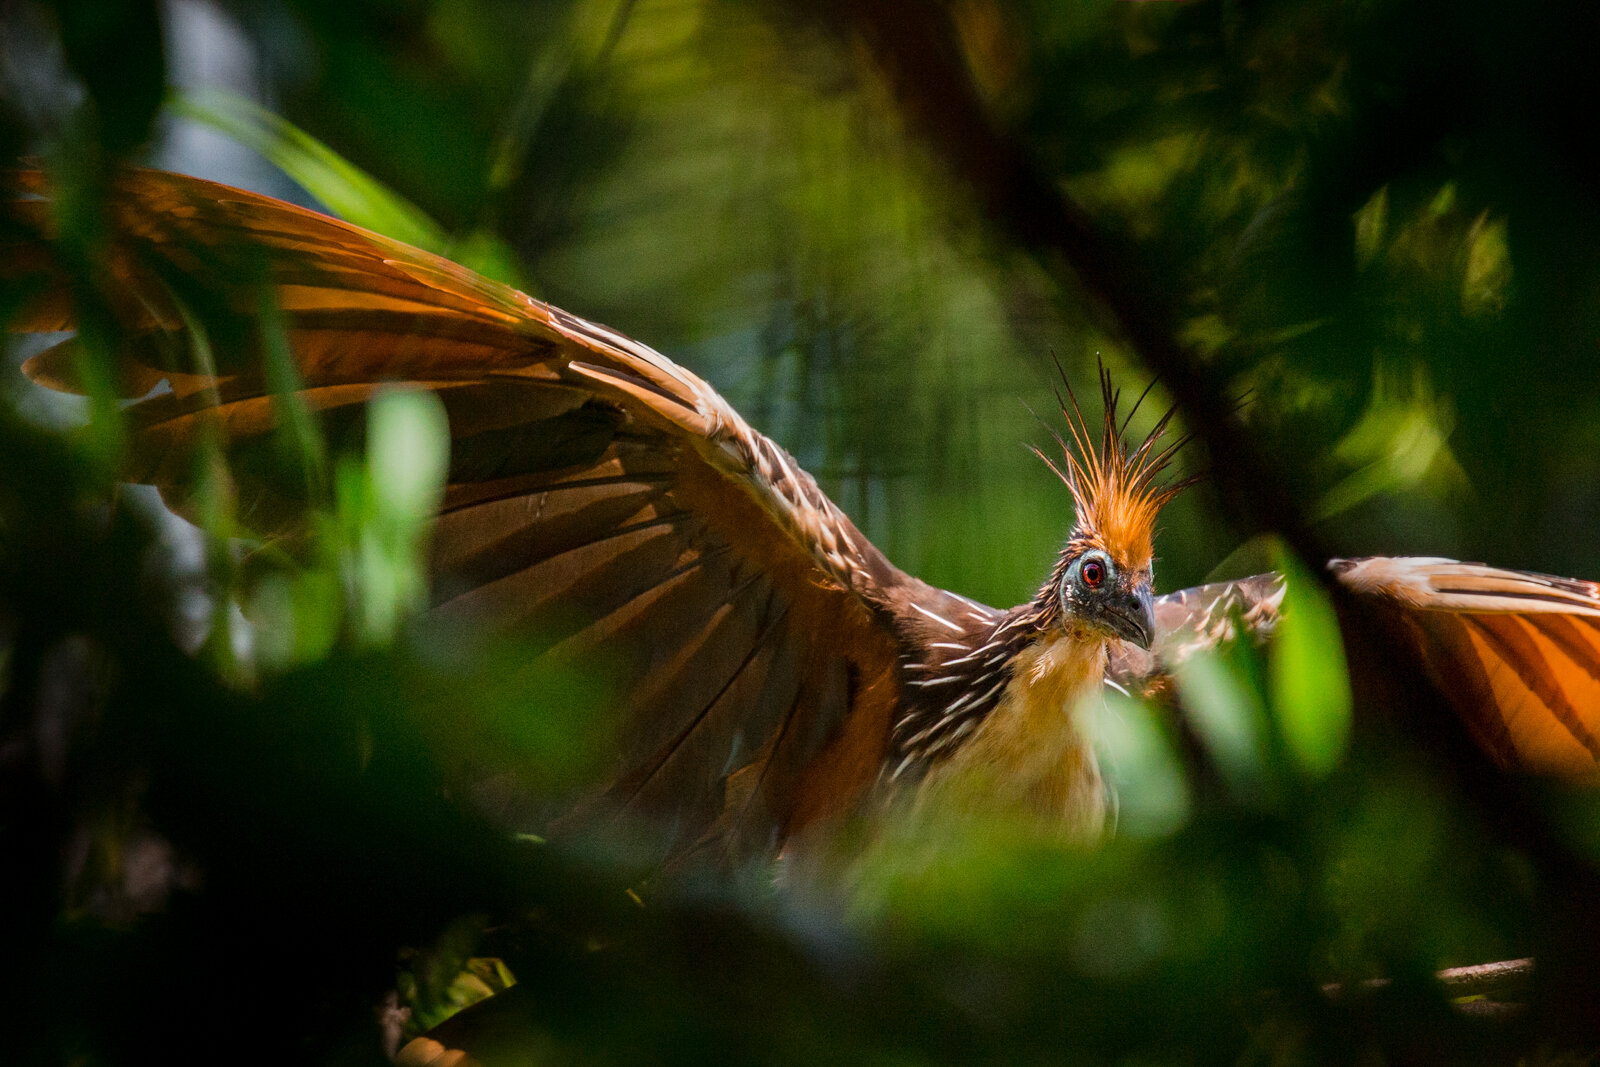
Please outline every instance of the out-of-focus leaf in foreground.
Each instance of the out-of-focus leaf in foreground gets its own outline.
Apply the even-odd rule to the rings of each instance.
[[[449,431],[442,404],[431,392],[380,392],[369,404],[366,464],[360,471],[347,466],[339,470],[340,507],[363,510],[357,532],[352,532],[350,580],[360,591],[361,632],[366,639],[384,643],[393,639],[402,618],[419,610],[425,602],[422,548],[432,518],[442,499],[449,447]]]
[[[486,276],[515,285],[522,285],[521,273],[506,243],[494,234],[478,229],[457,240],[421,209],[288,120],[234,94],[218,90],[194,90],[173,95],[168,104],[173,113],[214,128],[261,153],[340,218],[405,243],[446,256]]]
[[[175,95],[168,105],[176,114],[209,125],[257,151],[290,176],[338,216],[353,223],[427,250],[443,253],[448,241],[444,231],[426,214],[325,145],[290,122],[234,94],[216,90],[200,90]]]
[[[1351,689],[1337,620],[1326,596],[1299,562],[1287,553],[1280,553],[1278,569],[1286,578],[1281,617],[1268,654],[1268,677],[1275,716],[1290,753],[1306,773],[1316,777],[1326,776],[1343,758],[1348,741],[1352,708]]]

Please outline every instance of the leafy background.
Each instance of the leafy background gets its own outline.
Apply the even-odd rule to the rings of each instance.
[[[93,276],[96,189],[121,159],[182,169],[333,209],[643,339],[699,372],[797,457],[899,566],[997,605],[1029,596],[1071,521],[1068,496],[1022,445],[1047,441],[1058,372],[1091,383],[1096,361],[1169,403],[1201,438],[1184,459],[1213,477],[1166,511],[1158,544],[1160,590],[1264,568],[1283,551],[1446,555],[1563,574],[1600,577],[1600,195],[1594,12],[1572,1],[1519,10],[1485,2],[901,2],[112,0],[15,0],[0,7],[0,150],[41,160],[64,191],[64,254]],[[820,880],[763,870],[631,899],[642,873],[625,852],[556,850],[505,835],[460,788],[462,767],[499,752],[539,789],[560,792],[602,746],[603,678],[542,676],[500,646],[442,656],[449,642],[409,615],[438,427],[404,400],[375,415],[369,438],[414,448],[420,476],[397,478],[390,447],[346,448],[307,425],[293,445],[328,486],[307,547],[291,562],[255,551],[218,471],[204,539],[116,480],[116,405],[59,403],[9,372],[0,403],[0,868],[6,899],[3,1000],[23,1062],[122,1063],[189,1053],[227,1061],[381,1062],[379,1005],[398,986],[421,1021],[514,974],[522,1062],[720,1059],[759,1061],[1491,1061],[1594,1056],[1600,818],[1589,795],[1485,776],[1416,701],[1359,697],[1347,756],[1337,700],[1309,728],[1294,723],[1338,652],[1324,633],[1296,654],[1238,649],[1185,685],[1221,718],[1186,765],[1171,724],[1133,706],[1110,709],[1107,753],[1122,781],[1123,834],[1098,851],[1062,851],[1009,826],[963,825],[866,849]],[[1525,1014],[1490,1025],[1450,1008],[1434,969],[1529,955],[1541,961]],[[0,313],[25,296],[0,270]]]

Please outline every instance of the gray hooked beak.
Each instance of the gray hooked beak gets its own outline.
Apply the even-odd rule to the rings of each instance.
[[[1117,635],[1144,650],[1150,650],[1155,637],[1154,607],[1150,585],[1143,581],[1139,586],[1130,591],[1120,593],[1115,597],[1105,602],[1102,609],[1107,623]]]

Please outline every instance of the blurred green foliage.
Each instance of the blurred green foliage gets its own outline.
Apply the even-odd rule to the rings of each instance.
[[[42,401],[17,373],[0,386],[0,875],[7,918],[0,964],[19,1062],[106,1064],[193,1055],[220,1061],[381,1062],[373,1008],[398,982],[427,1021],[468,996],[458,964],[491,956],[516,977],[527,1062],[646,1060],[961,1062],[1536,1062],[1573,1048],[1592,1057],[1600,912],[1590,907],[1600,813],[1591,795],[1514,787],[1500,821],[1449,762],[1407,744],[1346,682],[1327,607],[1301,565],[1282,641],[1197,662],[1180,681],[1195,718],[1179,725],[1120,701],[1106,709],[1107,762],[1122,791],[1122,834],[1100,850],[1068,850],[1003,824],[862,827],[829,877],[769,870],[630,900],[647,873],[629,851],[564,851],[501,832],[530,806],[553,808],[605,755],[603,677],[558,675],[415,618],[426,515],[441,478],[438,414],[416,396],[387,395],[353,442],[296,413],[270,303],[259,320],[285,426],[278,446],[314,508],[303,541],[260,546],[216,454],[198,474],[194,517],[211,536],[198,569],[175,564],[171,529],[113,479],[123,439],[104,360],[118,336],[95,291],[99,190],[115,161],[164,161],[203,171],[217,160],[183,145],[196,119],[250,146],[353,221],[436,249],[654,345],[700,372],[800,460],[894,562],[928,580],[997,604],[1028,597],[1071,521],[1068,495],[1023,448],[1054,415],[1052,356],[1084,383],[1100,358],[1129,386],[1146,376],[1065,263],[1022,253],[916,127],[845,5],[719,0],[186,0],[21,1],[0,9],[0,149],[41,158],[60,188],[60,243],[78,280],[88,410],[39,418]],[[1600,30],[1585,4],[1195,0],[1173,3],[932,1],[905,9],[950,29],[985,106],[1044,176],[1158,270],[1174,336],[1221,391],[1252,396],[1241,416],[1328,542],[1349,554],[1422,552],[1600,578],[1600,158],[1590,116]],[[1253,529],[1203,487],[1167,509],[1158,545],[1160,591],[1273,558]],[[1545,974],[1525,1017],[1497,1026],[1452,1012],[1431,971],[1532,953]],[[222,35],[250,60],[256,104],[215,93],[198,60]],[[1190,449],[1187,464],[1225,469],[1231,458]],[[0,314],[26,296],[7,284]]]

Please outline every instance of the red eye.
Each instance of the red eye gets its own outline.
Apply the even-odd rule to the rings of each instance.
[[[1083,583],[1090,589],[1096,589],[1103,583],[1105,575],[1104,565],[1098,560],[1090,559],[1083,564],[1080,572]]]

